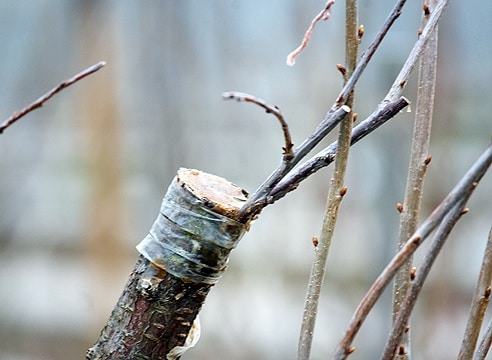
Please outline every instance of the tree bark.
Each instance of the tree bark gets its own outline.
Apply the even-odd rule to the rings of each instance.
[[[198,314],[211,288],[219,279],[226,267],[229,254],[249,227],[248,223],[236,222],[240,207],[247,199],[247,192],[222,178],[195,170],[180,169],[164,197],[159,215],[146,238],[137,246],[140,256],[121,296],[94,346],[87,351],[86,359],[178,359],[185,350],[195,345],[200,333]]]

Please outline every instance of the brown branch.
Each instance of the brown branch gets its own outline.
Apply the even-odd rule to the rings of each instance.
[[[406,275],[411,284],[400,302],[398,312],[394,314],[394,320],[391,331],[381,358],[383,360],[390,360],[394,358],[397,347],[406,353],[398,356],[405,356],[409,353],[409,349],[401,341],[402,334],[407,332],[407,325],[411,314],[416,303],[418,297],[431,268],[444,244],[448,238],[452,230],[458,221],[466,212],[463,208],[466,198],[451,210],[442,221],[433,239],[429,249],[422,263],[422,265],[416,272],[417,275],[412,279],[408,272]],[[399,271],[405,267],[403,265]]]
[[[486,330],[481,339],[480,344],[475,354],[475,356],[474,360],[485,360],[492,343],[492,319],[491,319],[488,324]]]
[[[336,2],[333,0],[328,0],[325,6],[311,22],[311,23],[306,31],[301,43],[298,48],[297,48],[288,55],[286,62],[288,66],[293,66],[295,63],[295,59],[304,49],[308,44],[312,35],[315,26],[318,22],[322,20],[327,21],[330,17],[331,14],[330,11],[331,6]]]
[[[336,141],[294,170],[274,187],[270,193],[271,203],[283,198],[286,194],[296,189],[301,182],[322,168],[327,166],[334,161],[338,146],[338,141]],[[402,97],[396,101],[387,103],[380,107],[367,118],[353,129],[351,137],[351,145],[353,145],[366,136],[378,128],[396,115],[410,103],[406,98]]]
[[[14,112],[11,117],[4,121],[0,126],[0,134],[2,134],[4,130],[10,126],[18,120],[30,112],[36,109],[41,107],[53,96],[65,88],[69,86],[102,68],[106,64],[104,61],[100,61],[100,62],[86,69],[61,83],[59,85],[40,97],[35,101],[23,109],[19,111]]]
[[[320,142],[344,117],[346,112],[351,111],[349,107],[343,107],[343,105],[354,88],[357,82],[374,54],[391,27],[401,13],[401,9],[407,0],[399,0],[392,10],[376,36],[362,56],[353,73],[347,81],[331,108],[320,123],[309,137],[304,140],[294,151],[294,156],[287,167],[285,161],[276,169],[272,173],[248,199],[241,209],[241,220],[247,220],[258,215],[264,207],[271,203],[272,198],[269,194],[277,184]]]
[[[485,313],[490,300],[492,276],[492,227],[489,233],[487,244],[485,249],[478,281],[473,297],[469,316],[458,359],[459,360],[469,359],[473,357]],[[475,354],[475,360],[484,351],[479,348]]]
[[[353,351],[352,342],[367,316],[397,271],[413,254],[418,247],[443,220],[450,211],[457,206],[464,206],[479,182],[490,166],[492,162],[492,145],[490,145],[476,161],[464,176],[453,189],[420,226],[401,249],[397,253],[381,273],[367,292],[356,309],[342,338],[336,348],[333,359],[339,360],[346,359],[349,354]]]
[[[268,104],[262,99],[246,93],[236,92],[230,91],[232,92],[225,92],[221,95],[225,100],[232,99],[239,101],[251,102],[263,108],[267,113],[271,113],[276,116],[281,125],[284,137],[285,146],[283,148],[283,161],[289,161],[293,158],[294,154],[293,149],[293,145],[287,122],[285,120],[280,110],[277,106],[272,106]]]
[[[438,26],[436,25],[422,51],[420,59],[416,111],[413,130],[411,150],[403,208],[400,217],[398,248],[404,245],[409,236],[416,230],[418,224],[423,194],[426,165],[425,160],[428,155],[431,133],[436,81],[438,38]],[[393,287],[393,303],[392,316],[395,321],[401,305],[406,298],[406,293],[410,286],[410,282],[408,274],[412,265],[411,257],[405,265],[401,267],[395,276]],[[411,331],[401,332],[400,347],[403,351],[399,351],[403,355],[397,355],[394,360],[410,360]],[[430,14],[429,7],[424,5],[423,26],[429,21]],[[437,0],[432,0],[428,2],[434,11]]]

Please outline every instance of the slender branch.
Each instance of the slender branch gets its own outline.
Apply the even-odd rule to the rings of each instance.
[[[270,192],[289,172],[301,160],[306,156],[308,152],[318,144],[326,135],[345,115],[351,109],[341,106],[353,90],[356,84],[375,52],[393,24],[400,15],[403,6],[407,0],[399,0],[393,9],[385,22],[373,41],[364,53],[358,63],[357,66],[340,93],[335,103],[315,130],[294,152],[294,157],[287,167],[284,162],[270,175],[250,197],[241,209],[241,221],[257,216],[262,209],[270,203]]]
[[[437,207],[433,211],[409,239],[404,246],[400,249],[374,282],[359,304],[349,323],[348,327],[336,348],[333,358],[337,360],[346,359],[349,354],[353,352],[352,342],[370,311],[396,272],[415,251],[418,247],[441,222],[444,218],[455,206],[459,205],[464,206],[466,201],[474,190],[479,182],[490,166],[492,162],[492,145],[490,145],[482,154],[453,189]]]
[[[488,324],[486,331],[483,336],[481,340],[480,344],[475,354],[474,360],[485,360],[492,343],[492,319],[491,319]]]
[[[329,113],[309,137],[304,140],[301,144],[294,149],[294,156],[289,162],[283,161],[280,165],[248,199],[241,209],[241,222],[247,219],[255,216],[266,206],[271,203],[271,198],[269,195],[274,186],[293,169],[295,165],[299,163],[339,122],[352,110],[349,107],[344,105],[333,112]]]
[[[430,33],[430,37],[422,50],[420,59],[417,100],[409,166],[408,170],[406,188],[402,211],[400,213],[400,219],[398,249],[402,247],[410,236],[416,229],[419,220],[424,184],[430,140],[434,102],[436,78],[438,33],[438,26],[436,25],[434,31]],[[401,304],[405,299],[406,293],[409,286],[409,278],[408,274],[412,265],[411,257],[400,269],[395,276],[393,291],[393,320],[395,320],[400,308]],[[396,360],[406,360],[410,358],[410,330],[401,333],[399,354],[396,355]],[[434,9],[437,0],[429,0],[429,5],[425,4],[423,14],[423,27],[428,22],[430,15],[430,6]]]
[[[282,198],[288,193],[296,189],[302,181],[322,168],[327,166],[333,162],[335,158],[338,146],[338,141],[336,141],[294,170],[284,179],[277,184],[270,193],[271,201],[274,202]],[[353,129],[351,139],[351,146],[363,138],[378,128],[396,115],[410,103],[406,98],[402,97],[394,102],[387,103],[379,106],[377,110]]]
[[[491,227],[489,234],[478,281],[473,298],[466,328],[458,358],[460,360],[471,359],[475,350],[480,331],[487,306],[490,300],[492,276],[492,229]],[[482,351],[479,348],[475,354],[476,359]]]
[[[434,28],[437,23],[448,0],[443,0],[438,5],[423,30],[421,35],[415,44],[404,65],[385,98],[379,106],[377,110],[364,121],[364,125],[360,124],[354,128],[354,133],[352,137],[352,144],[375,129],[365,132],[365,127],[374,125],[377,127],[394,116],[409,103],[401,97],[402,92],[409,76],[419,58],[424,46],[430,37]],[[250,206],[261,197],[261,191],[268,191],[270,201],[268,204],[273,202],[281,198],[291,191],[298,187],[300,182],[321,168],[330,164],[334,159],[334,155],[336,151],[336,143],[334,143],[301,166],[287,177],[281,181],[271,182],[271,190],[262,185],[255,193],[256,195],[255,199],[250,198],[243,208],[246,209],[246,205]],[[376,38],[363,55],[352,75],[347,82],[339,96],[339,100],[347,97],[351,90],[367,63],[391,25],[399,15],[405,1],[398,1],[385,24],[376,37]],[[354,138],[355,133],[360,130],[359,134]],[[401,107],[398,111],[394,112],[395,108]]]
[[[265,109],[267,113],[271,113],[276,116],[281,125],[284,137],[284,141],[285,145],[283,148],[283,161],[289,162],[294,156],[293,149],[293,145],[287,122],[285,120],[280,110],[277,106],[272,106],[268,104],[262,99],[249,94],[238,92],[234,92],[224,92],[221,96],[225,99],[233,99],[239,101],[251,102]]]
[[[344,180],[350,147],[353,122],[353,114],[347,114],[340,124],[337,151],[333,176],[330,187],[318,246],[315,249],[315,254],[308,285],[299,342],[297,359],[302,360],[308,360],[310,355],[322,284],[326,270],[326,266],[329,250],[338,216],[339,207],[347,189],[344,185]],[[345,75],[350,77],[356,66],[359,40],[358,31],[357,0],[346,0],[346,70]],[[346,105],[353,107],[354,93],[347,99]]]
[[[441,0],[431,14],[418,39],[409,55],[398,76],[392,86],[385,99],[385,101],[392,101],[401,96],[408,79],[416,64],[427,42],[431,37],[435,27],[436,27],[449,0]]]
[[[431,268],[444,244],[448,238],[452,230],[462,215],[466,213],[463,209],[463,205],[468,199],[464,198],[446,215],[435,234],[427,254],[423,260],[421,268],[417,270],[416,274],[410,275],[407,272],[407,278],[412,282],[400,304],[399,310],[394,319],[392,329],[383,351],[382,360],[391,360],[394,356],[403,357],[407,353],[407,349],[401,343],[401,338],[402,334],[408,332],[407,323],[416,303],[418,297]],[[395,353],[398,347],[398,354]]]
[[[107,64],[103,61],[102,61],[86,69],[70,78],[71,79],[66,80],[51,90],[23,109],[19,111],[14,112],[11,117],[4,121],[0,126],[0,134],[2,134],[4,130],[10,126],[18,120],[30,112],[34,110],[43,106],[45,102],[49,100],[53,96],[65,88],[93,73],[97,71],[101,68]]]
[[[331,14],[330,11],[331,6],[336,2],[333,0],[328,0],[325,6],[311,22],[311,23],[306,31],[301,43],[298,48],[297,48],[287,56],[287,60],[286,61],[287,65],[292,66],[295,64],[295,59],[304,49],[308,44],[312,35],[315,26],[318,22],[322,20],[327,21],[330,17]]]

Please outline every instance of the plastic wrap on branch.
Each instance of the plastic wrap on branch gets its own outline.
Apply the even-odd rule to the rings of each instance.
[[[210,199],[203,200],[196,197],[184,187],[179,176],[171,184],[163,200],[159,214],[149,233],[137,247],[138,251],[155,266],[179,278],[191,281],[212,284],[216,283],[225,269],[229,253],[237,244],[246,230],[243,224],[209,209]],[[179,175],[193,174],[193,171],[181,169]]]
[[[87,352],[86,359],[165,359],[170,360],[179,359],[183,352],[197,343],[200,333],[198,314],[213,284],[217,282],[226,267],[229,255],[249,226],[249,222],[238,222],[240,208],[247,199],[247,194],[244,190],[222,178],[196,170],[180,169],[165,195],[158,217],[148,235],[137,247],[141,254],[122,293],[97,341]]]

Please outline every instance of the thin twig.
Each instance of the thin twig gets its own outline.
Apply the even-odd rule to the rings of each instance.
[[[326,135],[345,115],[351,109],[342,107],[374,54],[392,25],[401,14],[401,9],[407,0],[399,0],[393,9],[385,22],[373,41],[364,53],[358,63],[354,71],[343,88],[336,101],[322,121],[314,131],[294,152],[294,157],[287,167],[284,161],[260,186],[249,198],[245,203],[241,209],[241,220],[257,216],[262,209],[270,203],[270,193],[275,186],[289,173],[292,168],[300,162]]]
[[[403,208],[400,214],[400,218],[398,248],[404,245],[411,234],[415,232],[419,220],[424,184],[431,133],[435,91],[437,60],[438,26],[436,25],[434,31],[430,33],[430,38],[422,49],[420,58],[417,101],[410,157]],[[400,269],[395,276],[393,288],[393,320],[395,320],[400,309],[400,305],[404,301],[409,284],[409,278],[408,274],[412,265],[411,257]],[[394,360],[410,360],[410,330],[401,333],[399,351]],[[435,4],[438,0],[429,1],[431,8],[426,4],[423,13],[423,27],[429,22],[430,10],[435,8]]]
[[[294,155],[293,150],[293,145],[287,122],[285,120],[280,110],[277,106],[272,106],[268,104],[262,99],[246,93],[236,92],[230,91],[232,92],[224,92],[221,96],[225,99],[233,99],[239,101],[251,102],[263,108],[268,113],[272,113],[277,118],[281,125],[284,137],[284,141],[285,145],[283,148],[283,160],[288,162],[292,159]]]
[[[401,250],[399,250],[375,281],[365,295],[358,306],[350,321],[346,331],[337,346],[334,354],[333,359],[338,360],[346,359],[349,354],[353,351],[352,342],[370,311],[396,272],[407,259],[414,253],[417,248],[443,220],[446,215],[458,204],[464,207],[465,203],[461,201],[468,198],[474,190],[479,182],[490,166],[492,162],[492,145],[490,145],[481,155],[449,194],[445,198],[433,211],[409,239]]]
[[[270,194],[272,203],[282,198],[288,193],[296,189],[302,181],[322,168],[327,166],[333,162],[335,158],[338,146],[338,141],[336,141],[294,170],[274,187]],[[361,122],[353,129],[351,139],[351,146],[363,138],[378,128],[396,115],[410,103],[406,98],[402,97],[394,102],[383,104],[366,119]]]
[[[419,37],[401,70],[398,76],[394,82],[390,90],[385,98],[385,101],[392,101],[401,96],[406,84],[407,84],[409,76],[413,70],[427,42],[430,38],[441,17],[444,10],[447,5],[449,0],[441,0],[431,14]]]
[[[286,62],[288,66],[293,66],[295,63],[295,59],[303,50],[308,44],[312,35],[315,26],[318,22],[322,20],[327,21],[330,17],[331,14],[330,11],[331,6],[336,2],[333,0],[329,0],[324,7],[312,21],[310,25],[306,31],[301,43],[298,48],[297,48],[287,56]]]
[[[469,198],[467,197],[461,200],[445,217],[437,229],[432,241],[429,249],[422,263],[422,265],[416,272],[415,278],[412,280],[411,276],[407,272],[407,278],[412,282],[400,304],[399,311],[395,315],[391,332],[383,351],[382,360],[391,360],[394,356],[403,357],[408,352],[407,348],[401,345],[401,339],[402,333],[408,332],[407,324],[421,290],[433,264],[455,225],[461,217],[467,211],[463,211],[463,206]],[[398,347],[398,354],[395,353]]]
[[[475,350],[486,309],[489,302],[492,289],[491,287],[492,277],[492,228],[490,229],[487,244],[485,249],[479,277],[474,293],[469,316],[460,351],[458,357],[459,360],[471,359]],[[475,353],[475,357],[479,357],[480,349]]]
[[[344,181],[350,147],[353,122],[353,114],[347,114],[340,124],[335,166],[331,182],[318,246],[316,248],[307,290],[297,356],[298,360],[309,360],[311,349],[321,290],[326,268],[327,259],[337,220],[339,208],[347,189],[344,185]],[[356,67],[359,40],[357,31],[358,27],[357,0],[346,0],[346,47],[345,52],[346,56],[346,76],[350,76]],[[354,91],[347,100],[346,105],[352,107],[354,98]]]
[[[485,360],[492,343],[492,319],[491,319],[488,324],[486,330],[481,339],[480,344],[475,354],[474,360]],[[490,235],[491,237],[492,235],[492,231]]]
[[[400,72],[384,99],[378,107],[379,108],[364,121],[364,126],[375,123],[376,127],[381,125],[380,121],[386,121],[396,114],[391,111],[395,105],[402,105],[402,100],[401,95],[408,79],[419,58],[424,46],[432,34],[432,31],[436,25],[448,0],[443,0],[438,5],[432,14],[421,35],[415,44]],[[261,197],[261,191],[267,191],[271,201],[275,201],[281,198],[298,186],[300,182],[321,168],[331,163],[334,159],[334,153],[336,150],[336,143],[333,143],[327,148],[309,160],[303,165],[290,174],[281,181],[268,183],[268,180],[259,188],[248,201],[252,203]],[[380,43],[392,24],[400,14],[405,1],[401,0],[396,4],[385,24],[376,37],[376,38],[366,51],[359,62],[354,72],[347,82],[339,96],[339,99],[345,99],[349,94],[353,86],[364,69]],[[354,128],[354,135],[358,129],[363,130],[362,123]],[[369,132],[362,131],[358,134],[363,137],[373,130],[372,128]],[[360,139],[352,135],[352,144]],[[390,104],[389,109],[384,105],[388,103]],[[244,205],[242,209],[246,209],[247,204]],[[409,104],[407,102],[402,108]],[[271,189],[267,187],[272,185]]]
[[[269,195],[272,189],[297,164],[342,120],[351,110],[348,106],[344,105],[328,115],[318,126],[310,136],[294,149],[294,156],[289,162],[283,161],[280,165],[248,199],[241,209],[241,221],[256,215],[266,206],[271,203],[272,199]]]
[[[43,106],[45,102],[49,100],[53,96],[65,88],[93,73],[97,71],[101,68],[107,64],[103,61],[102,61],[86,69],[70,78],[71,79],[66,80],[51,90],[23,109],[19,111],[14,112],[11,117],[4,121],[0,126],[0,135],[7,128],[15,122],[30,112],[34,110]]]

